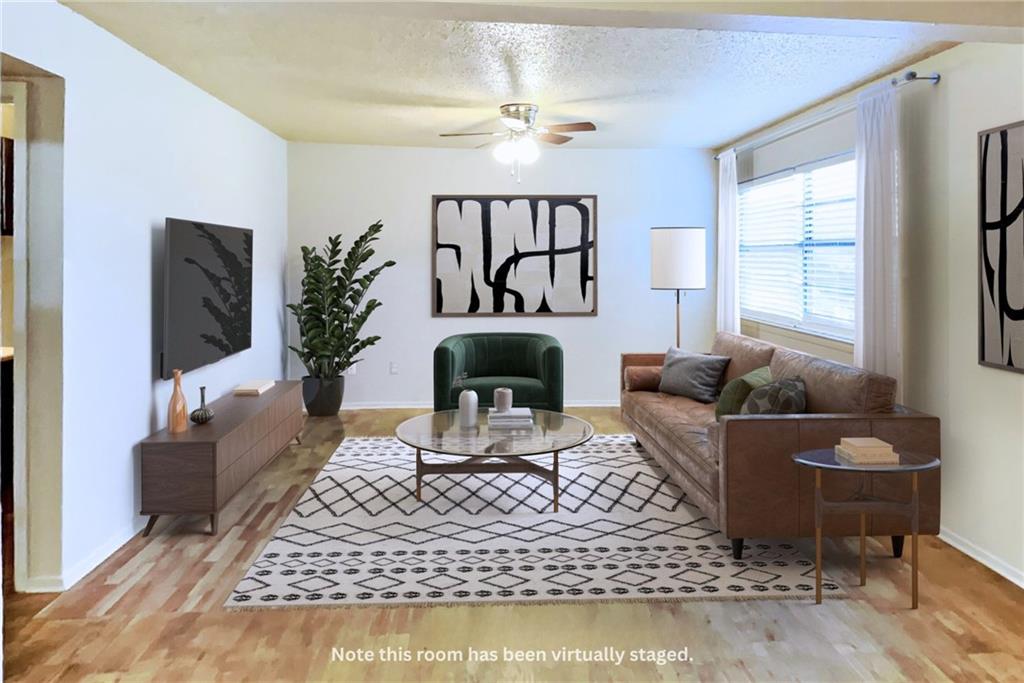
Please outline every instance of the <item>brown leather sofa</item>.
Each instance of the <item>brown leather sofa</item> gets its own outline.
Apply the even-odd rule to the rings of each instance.
[[[940,455],[940,419],[894,404],[896,381],[887,377],[740,335],[718,332],[710,353],[731,357],[721,384],[762,366],[770,366],[773,379],[800,376],[807,385],[807,413],[782,415],[734,415],[715,420],[715,405],[658,392],[664,354],[622,354],[621,373],[621,416],[641,445],[732,542],[734,558],[741,559],[744,539],[814,536],[814,473],[792,462],[791,454],[808,449],[833,447],[844,436],[874,436],[894,444],[897,449]],[[920,534],[939,533],[940,481],[938,470],[920,474]],[[865,481],[866,494],[899,500],[910,500],[910,475],[869,475]],[[867,534],[892,536],[894,556],[902,555],[903,535],[910,533],[909,519],[875,514],[869,519]],[[827,472],[822,479],[825,499],[845,499],[859,492],[863,480],[861,475]],[[830,515],[824,521],[823,534],[831,536],[859,535],[859,517]]]

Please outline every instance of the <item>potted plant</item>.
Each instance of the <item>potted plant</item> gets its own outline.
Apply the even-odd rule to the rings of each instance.
[[[359,361],[358,354],[379,341],[379,336],[359,337],[361,329],[369,317],[382,303],[376,299],[366,299],[368,289],[383,270],[396,264],[391,259],[362,273],[363,269],[376,252],[371,247],[384,227],[380,220],[369,227],[351,246],[342,260],[341,234],[328,237],[327,245],[321,249],[302,246],[304,271],[300,301],[287,306],[298,322],[300,347],[288,346],[299,356],[308,373],[303,379],[303,397],[309,416],[335,416],[340,408],[344,390],[344,371]]]

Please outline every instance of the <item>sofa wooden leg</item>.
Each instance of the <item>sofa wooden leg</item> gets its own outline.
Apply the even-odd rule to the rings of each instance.
[[[744,539],[742,537],[737,539],[731,539],[732,549],[732,555],[735,560],[741,560],[742,556]]]
[[[634,437],[635,445],[637,449],[643,450],[643,448],[642,444],[638,439]]]
[[[901,558],[903,553],[904,541],[904,535],[891,535],[892,551],[894,558]]]

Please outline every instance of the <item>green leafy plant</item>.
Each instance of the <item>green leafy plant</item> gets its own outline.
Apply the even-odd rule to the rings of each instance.
[[[327,245],[321,249],[302,246],[303,272],[301,301],[287,306],[296,319],[299,329],[300,347],[289,346],[301,359],[310,377],[328,379],[337,377],[358,361],[357,355],[380,340],[379,336],[359,337],[360,331],[371,314],[383,304],[377,299],[366,299],[368,289],[383,270],[397,264],[391,260],[360,273],[375,253],[373,246],[384,226],[379,220],[369,227],[351,246],[342,260],[341,234],[328,237]]]

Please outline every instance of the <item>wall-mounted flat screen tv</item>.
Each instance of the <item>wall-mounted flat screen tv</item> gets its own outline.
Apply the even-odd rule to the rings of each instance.
[[[251,347],[251,321],[253,235],[252,230],[197,221],[167,218],[165,226],[164,315],[163,350],[161,358],[161,376],[170,379],[174,369],[189,371]]]

